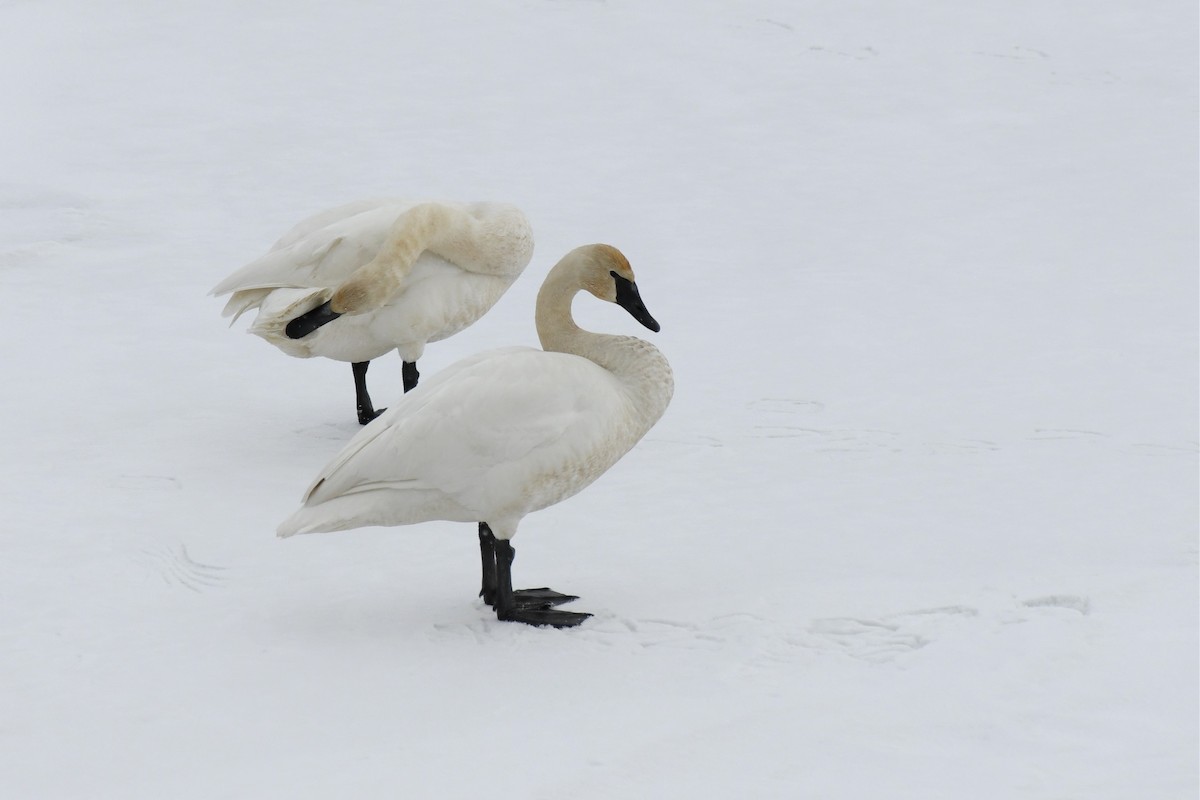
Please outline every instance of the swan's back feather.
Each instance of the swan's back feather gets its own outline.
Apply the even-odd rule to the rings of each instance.
[[[252,289],[294,287],[335,287],[378,253],[396,220],[410,204],[396,203],[372,207],[347,216],[336,217],[315,228],[303,223],[284,237],[266,254],[240,268],[214,287],[211,293],[215,296]],[[323,220],[323,215],[316,215],[312,220]]]
[[[283,249],[323,228],[373,210],[393,206],[397,208],[397,214],[412,206],[413,202],[395,198],[369,198],[348,203],[318,212],[298,222],[272,245],[271,250]]]

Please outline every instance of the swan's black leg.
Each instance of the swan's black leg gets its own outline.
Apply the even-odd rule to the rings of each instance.
[[[366,375],[370,361],[362,362],[352,362],[352,368],[355,384],[358,420],[361,425],[365,425],[387,409],[375,410],[366,386]]]
[[[403,361],[402,368],[403,390],[406,394],[418,384],[419,375],[415,361],[411,362]]]
[[[494,607],[496,601],[497,581],[496,558],[494,546],[495,538],[486,522],[480,522],[478,526],[482,571],[481,589],[479,595],[487,605]]]
[[[481,522],[478,527],[482,572],[481,588],[479,595],[488,606],[495,607],[498,589],[496,538],[486,522]],[[543,587],[535,589],[516,590],[512,592],[514,603],[518,608],[536,608],[547,609],[579,598]]]
[[[560,628],[575,627],[591,616],[591,614],[566,611],[544,607],[528,607],[517,602],[511,581],[511,565],[516,552],[508,540],[494,539],[497,580],[496,602],[494,606],[498,619],[508,621],[516,621],[537,626],[551,626]]]

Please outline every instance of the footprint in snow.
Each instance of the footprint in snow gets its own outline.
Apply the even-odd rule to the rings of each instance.
[[[149,567],[169,585],[182,587],[200,593],[206,589],[220,586],[226,580],[225,567],[198,562],[191,557],[186,547],[182,542],[172,546],[164,545],[152,548],[143,548],[141,553]]]
[[[969,605],[954,605],[908,611],[873,618],[856,616],[818,618],[801,625],[790,625],[750,613],[727,614],[700,621],[677,620],[661,618],[628,618],[600,612],[577,629],[568,632],[522,629],[515,634],[523,637],[560,636],[609,650],[651,654],[675,651],[718,652],[731,657],[739,672],[756,673],[776,670],[826,655],[838,655],[870,664],[885,664],[933,646],[941,639],[971,631],[1000,630],[1007,625],[1031,621],[1046,613],[1067,614],[1079,619],[1091,614],[1091,604],[1087,597],[1068,594],[1052,594],[1020,600],[1013,598],[1004,602],[1002,607],[983,612]],[[512,626],[482,617],[477,623],[434,625],[436,638],[472,639],[480,646],[495,642],[501,632],[507,641]]]

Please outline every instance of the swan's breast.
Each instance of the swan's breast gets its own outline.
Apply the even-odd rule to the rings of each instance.
[[[642,435],[636,424],[634,415],[632,411],[620,417],[616,415],[605,424],[597,425],[594,432],[579,446],[571,448],[570,456],[531,474],[524,495],[527,511],[536,511],[558,503],[580,492],[602,476],[620,460],[635,445]]]
[[[647,428],[627,388],[605,371],[597,369],[595,379],[568,387],[576,396],[579,410],[572,423],[551,446],[531,455],[520,473],[520,484],[505,489],[514,503],[525,513],[551,506],[576,494],[598,479],[623,457],[643,436]]]

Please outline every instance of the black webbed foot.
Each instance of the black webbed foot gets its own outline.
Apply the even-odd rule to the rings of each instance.
[[[561,593],[545,587],[540,588],[516,590],[513,591],[514,603],[517,608],[547,609],[577,600],[578,596]]]
[[[504,621],[514,621],[537,626],[549,626],[557,628],[567,628],[577,626],[593,615],[592,614],[544,608],[524,608],[518,606],[507,610],[497,610],[497,617]]]
[[[387,408],[369,411],[359,408],[358,411],[358,420],[360,425],[365,425],[367,424],[387,410]]]
[[[513,590],[514,607],[528,609],[548,609],[577,600],[578,596],[561,593],[545,587],[534,589]],[[481,590],[480,595],[485,603],[494,609],[496,605],[496,595],[494,590],[490,593]]]
[[[479,536],[483,569],[483,584],[480,594],[493,609],[500,620],[520,622],[531,625],[564,628],[577,626],[592,615],[591,614],[558,610],[553,607],[579,599],[575,596],[566,594],[544,587],[514,591],[511,587],[511,566],[516,552],[509,541],[496,539],[487,523],[480,523]]]

